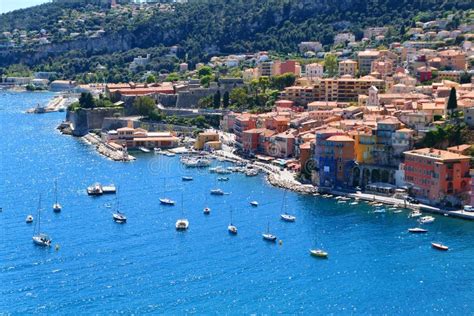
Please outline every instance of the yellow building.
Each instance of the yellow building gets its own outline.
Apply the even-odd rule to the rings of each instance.
[[[217,132],[201,132],[197,137],[194,147],[197,150],[202,150],[206,148],[220,149],[221,147],[221,143],[219,139],[219,136]]]
[[[372,153],[377,145],[376,136],[369,132],[363,131],[355,131],[349,134],[354,139],[355,143],[356,162],[360,164],[371,164],[374,162]]]

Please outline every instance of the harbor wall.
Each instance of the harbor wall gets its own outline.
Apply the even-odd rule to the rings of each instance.
[[[97,129],[101,129],[105,118],[108,117],[113,117],[117,113],[123,116],[123,108],[97,108],[95,109],[81,109],[74,111],[67,111],[66,116],[67,121],[71,122],[72,130],[72,134],[75,136],[83,136],[87,134],[90,130]]]

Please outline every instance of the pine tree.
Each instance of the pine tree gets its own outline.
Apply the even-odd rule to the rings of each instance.
[[[224,92],[223,97],[223,107],[226,108],[229,106],[229,98],[230,100],[229,92],[225,91],[227,92]]]
[[[456,89],[453,87],[452,86],[450,93],[447,105],[447,110],[450,116],[453,116],[457,108],[457,102]]]
[[[213,102],[213,106],[216,110],[217,109],[220,107],[221,99],[221,95],[219,90],[214,94]]]

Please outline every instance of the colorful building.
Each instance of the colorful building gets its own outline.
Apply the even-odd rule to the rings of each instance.
[[[404,153],[405,157],[404,167],[405,173],[405,181],[410,187],[412,193],[417,197],[427,202],[436,203],[448,202],[454,205],[460,204],[464,201],[467,202],[469,196],[470,186],[470,180],[469,167],[470,157],[442,150],[427,148],[412,150]]]
[[[351,137],[344,135],[334,135],[325,139],[317,136],[319,135],[317,134],[314,157],[315,165],[315,185],[321,188],[350,187],[351,183],[350,182],[352,170],[355,163],[355,154],[354,141]]]
[[[203,132],[199,134],[198,134],[194,147],[197,150],[203,150],[212,148],[213,149],[220,149],[221,145],[220,139],[218,134],[219,133],[211,131],[207,131],[209,132]]]

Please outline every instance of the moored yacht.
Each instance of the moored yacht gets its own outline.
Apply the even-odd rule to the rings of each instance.
[[[33,221],[33,216],[31,215],[29,215],[27,216],[25,221],[27,222],[25,223],[32,223]]]
[[[57,194],[57,182],[55,179],[55,203],[53,205],[53,211],[57,213],[60,212],[61,212],[62,208],[58,201]]]
[[[295,222],[296,218],[295,216],[285,213],[283,214],[280,215],[280,216],[283,221],[290,222]]]
[[[238,233],[237,227],[231,222],[233,222],[232,219],[232,214],[233,212],[231,208],[230,213],[230,218],[231,216],[230,222],[228,226],[228,228],[227,228],[229,233],[235,235]]]
[[[126,218],[125,214],[124,214],[117,210],[116,212],[112,214],[113,216],[113,220],[118,223],[125,223],[127,220],[127,216]]]
[[[189,226],[189,221],[184,216],[184,209],[183,204],[184,202],[183,195],[182,193],[181,200],[181,211],[182,217],[176,221],[175,226],[176,230],[180,231],[183,230],[187,230]]]
[[[40,194],[39,202],[38,206],[37,225],[35,225],[34,233],[32,239],[35,244],[41,246],[50,246],[52,241],[52,239],[46,234],[41,232],[41,215],[40,217],[41,211],[41,196]]]
[[[270,233],[269,228],[269,222],[267,226],[267,230],[266,232],[262,234],[263,239],[267,241],[274,242],[276,241],[277,237],[274,235]]]

